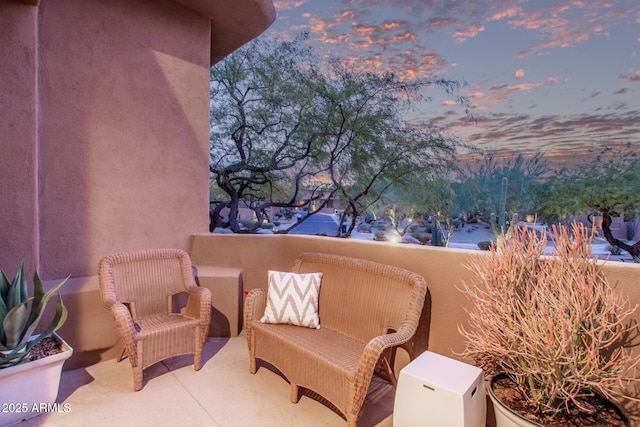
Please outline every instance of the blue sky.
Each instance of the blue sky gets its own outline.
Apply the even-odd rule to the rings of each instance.
[[[412,117],[444,128],[467,142],[481,147],[526,152],[544,151],[550,156],[575,157],[585,149],[630,142],[640,150],[640,1],[634,0],[276,0],[277,20],[265,35],[290,38],[307,29],[316,53],[322,56],[336,55],[349,60],[357,67],[392,71],[403,78],[440,76],[469,83],[460,93],[469,99],[475,121],[469,120],[462,108],[434,91],[427,92],[434,98]]]

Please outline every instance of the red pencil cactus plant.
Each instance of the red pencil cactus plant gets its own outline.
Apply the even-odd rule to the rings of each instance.
[[[463,283],[461,289],[474,303],[468,311],[469,327],[458,326],[467,343],[461,355],[472,358],[490,375],[500,372],[508,374],[539,419],[551,419],[571,407],[587,413],[594,409],[584,399],[595,392],[613,400],[626,381],[629,370],[635,368],[640,361],[629,349],[631,337],[637,334],[637,326],[631,320],[636,309],[608,283],[601,270],[601,265],[591,258],[592,234],[582,225],[574,223],[570,228],[553,227],[550,234],[555,253],[554,257],[544,255],[547,244],[546,235],[528,227],[517,228],[511,238],[485,256],[475,257],[468,265],[476,279],[474,284]]]

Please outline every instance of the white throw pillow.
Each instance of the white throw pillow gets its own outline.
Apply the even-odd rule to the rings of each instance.
[[[299,274],[287,272],[268,271],[268,289],[267,302],[264,314],[261,319],[261,323],[288,324],[318,329],[320,325],[318,310],[319,292],[323,273],[313,273]]]

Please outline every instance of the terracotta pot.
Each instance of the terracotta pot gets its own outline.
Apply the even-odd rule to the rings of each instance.
[[[33,361],[24,363],[6,368],[0,369],[0,420],[0,426],[8,426],[38,415],[45,412],[66,410],[64,406],[55,404],[57,398],[62,366],[71,355],[73,350],[64,340],[54,333],[53,335],[62,343],[62,352]]]
[[[493,404],[496,422],[496,427],[545,427],[545,426],[530,420],[513,411],[499,400],[493,390],[493,382],[508,376],[504,373],[499,373],[492,377],[487,387],[490,398]],[[628,427],[631,427],[631,423],[628,417],[616,406],[616,411]]]

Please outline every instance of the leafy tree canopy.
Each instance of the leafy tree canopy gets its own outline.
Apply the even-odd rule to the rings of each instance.
[[[440,79],[430,79],[405,82],[390,74],[354,72],[338,60],[332,60],[320,70],[316,65],[321,63],[304,44],[303,35],[291,42],[276,42],[259,39],[234,53],[211,69],[211,174],[215,185],[212,191],[211,228],[221,224],[221,212],[227,207],[230,228],[235,232],[242,231],[237,218],[239,206],[252,207],[257,219],[248,231],[256,230],[264,219],[264,213],[268,207],[298,207],[300,200],[321,202],[320,208],[333,196],[341,197],[353,219],[393,184],[410,184],[417,174],[431,174],[438,168],[451,167],[457,143],[424,125],[408,124],[402,115],[421,98],[421,90],[427,86],[437,86],[452,94],[461,83]]]

